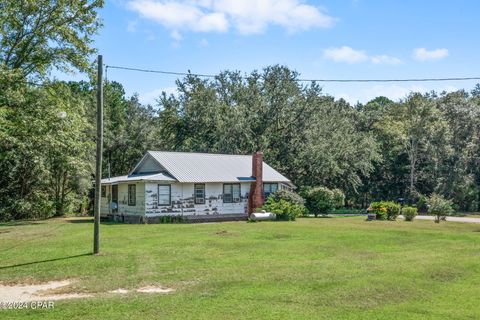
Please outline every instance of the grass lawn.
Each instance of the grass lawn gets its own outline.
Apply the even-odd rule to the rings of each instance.
[[[145,225],[101,224],[101,256],[91,256],[93,225],[91,221],[74,223],[58,220],[32,223],[0,225],[0,282],[7,283],[37,282],[70,278],[79,279],[73,286],[75,291],[99,293],[95,298],[57,301],[53,310],[0,310],[1,319],[198,319],[480,319],[480,225],[448,222],[439,224],[429,221],[365,222],[363,217],[346,218],[303,218],[295,222],[227,223],[168,225]],[[120,288],[132,289],[153,284],[175,288],[175,292],[168,294],[141,294],[113,295],[104,292]]]

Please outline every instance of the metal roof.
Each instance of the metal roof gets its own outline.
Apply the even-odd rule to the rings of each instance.
[[[231,182],[256,181],[252,176],[252,155],[235,155],[202,153],[180,152],[151,151],[147,152],[179,182]],[[281,174],[264,162],[263,163],[263,181],[270,182],[281,182],[290,183],[290,180]]]
[[[176,179],[172,178],[172,177],[165,173],[155,173],[153,174],[140,174],[120,176],[109,178],[105,178],[101,180],[102,185],[103,184],[112,184],[122,182],[148,181],[176,181]]]

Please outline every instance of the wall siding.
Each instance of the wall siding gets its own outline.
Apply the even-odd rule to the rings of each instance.
[[[145,183],[145,215],[148,217],[167,215],[217,215],[240,214],[246,214],[247,210],[248,200],[247,196],[250,189],[250,183],[241,183],[241,201],[237,203],[223,203],[223,183],[205,183],[205,204],[194,204],[194,183],[171,183],[171,206],[157,206],[158,187],[158,183]]]
[[[118,183],[118,210],[117,215],[135,215],[144,216],[145,212],[145,182],[134,182],[130,183]],[[111,199],[111,185],[107,185],[107,197],[101,199],[101,215],[104,216],[111,214],[109,208],[109,199]],[[128,184],[136,184],[136,201],[135,206],[128,206]]]

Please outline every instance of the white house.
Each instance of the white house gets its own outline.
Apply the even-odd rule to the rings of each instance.
[[[253,155],[236,155],[178,152],[148,151],[135,167],[129,175],[102,179],[101,200],[101,215],[118,221],[133,222],[154,222],[159,221],[161,216],[181,215],[187,220],[209,221],[214,220],[235,220],[246,219],[250,213],[264,203],[265,196],[283,188],[289,189],[293,187],[291,181],[264,162],[262,153],[258,152]]]

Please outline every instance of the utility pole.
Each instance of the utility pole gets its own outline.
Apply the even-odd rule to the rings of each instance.
[[[101,187],[102,163],[103,141],[103,59],[102,55],[98,55],[97,66],[97,105],[97,128],[96,151],[96,162],[95,185],[94,214],[94,241],[93,254],[98,254],[100,247],[100,229]]]

